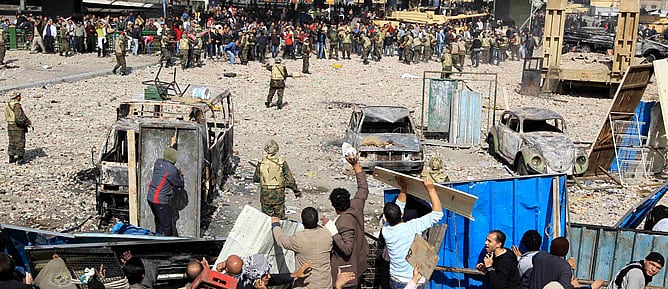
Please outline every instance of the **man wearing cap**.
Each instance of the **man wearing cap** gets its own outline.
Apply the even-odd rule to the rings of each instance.
[[[23,164],[24,160],[25,144],[25,135],[28,129],[32,124],[25,114],[20,104],[21,98],[21,93],[15,91],[10,94],[10,99],[5,109],[5,114],[7,122],[8,138],[8,147],[9,163]]]
[[[631,262],[620,270],[610,282],[607,289],[642,289],[649,284],[654,276],[658,274],[665,264],[665,259],[659,252],[650,252],[644,260]]]
[[[285,65],[281,64],[281,58],[276,58],[274,65],[267,65],[266,68],[271,72],[271,76],[269,92],[266,100],[265,105],[268,109],[271,106],[274,93],[275,95],[276,93],[278,97],[276,105],[278,109],[282,109],[283,96],[284,92],[285,84],[285,80],[288,76],[287,69]]]
[[[276,155],[279,149],[278,145],[273,139],[265,144],[264,151],[268,154],[258,162],[254,175],[253,180],[260,183],[260,199],[262,212],[272,217],[285,218],[285,188],[291,188],[297,198],[300,198],[302,195],[297,186],[294,178],[289,168],[287,163],[283,158]]]
[[[154,216],[155,226],[155,231],[165,236],[175,236],[174,223],[175,221],[174,214],[170,206],[170,202],[174,194],[183,194],[184,180],[181,170],[175,166],[178,157],[178,153],[176,149],[176,136],[171,139],[171,145],[164,150],[163,157],[156,160],[154,164],[152,179],[149,185],[149,190],[147,196],[147,201]]]

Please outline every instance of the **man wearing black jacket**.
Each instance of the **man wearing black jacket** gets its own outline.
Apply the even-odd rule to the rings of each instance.
[[[485,243],[486,254],[484,258],[484,262],[476,265],[477,269],[486,275],[492,288],[495,289],[518,289],[520,286],[520,278],[518,268],[518,262],[516,257],[510,249],[504,248],[504,244],[507,236],[500,230],[492,230],[487,236]]]

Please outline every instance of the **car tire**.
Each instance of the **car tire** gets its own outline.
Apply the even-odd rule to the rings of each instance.
[[[521,176],[529,175],[528,169],[527,168],[523,157],[521,156],[517,159],[516,164],[516,172]]]
[[[645,57],[645,60],[646,62],[651,64],[653,61],[657,60],[657,56],[655,54],[651,53],[649,54]]]
[[[487,139],[488,149],[489,154],[494,157],[496,156],[496,151],[494,143],[494,139],[492,135],[488,135]]]

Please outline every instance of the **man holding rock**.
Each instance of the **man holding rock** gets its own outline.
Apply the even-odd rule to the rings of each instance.
[[[20,104],[21,98],[21,93],[16,91],[15,91],[10,94],[10,99],[5,109],[5,114],[7,122],[8,138],[8,147],[9,163],[16,163],[20,165],[24,163],[25,141],[25,135],[29,128],[32,124],[25,114]]]
[[[283,158],[276,155],[279,149],[278,145],[273,139],[265,144],[264,150],[268,154],[258,162],[253,178],[254,182],[260,182],[260,195],[261,209],[263,213],[273,217],[285,218],[285,188],[291,188],[297,198],[300,198],[302,195],[297,186],[294,178],[289,168],[287,163]]]

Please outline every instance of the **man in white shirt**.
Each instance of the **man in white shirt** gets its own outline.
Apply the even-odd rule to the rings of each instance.
[[[386,222],[381,232],[386,244],[387,251],[390,259],[390,288],[395,289],[402,289],[406,287],[413,276],[413,267],[406,260],[406,256],[412,243],[415,234],[420,234],[437,223],[443,218],[443,214],[440,200],[437,194],[432,179],[426,178],[423,180],[425,188],[428,192],[431,201],[432,211],[424,216],[404,222],[402,220],[407,198],[407,184],[402,179],[397,179],[401,188],[400,194],[395,202],[386,204],[383,211]],[[424,288],[425,282],[423,277],[418,283],[418,288]]]

